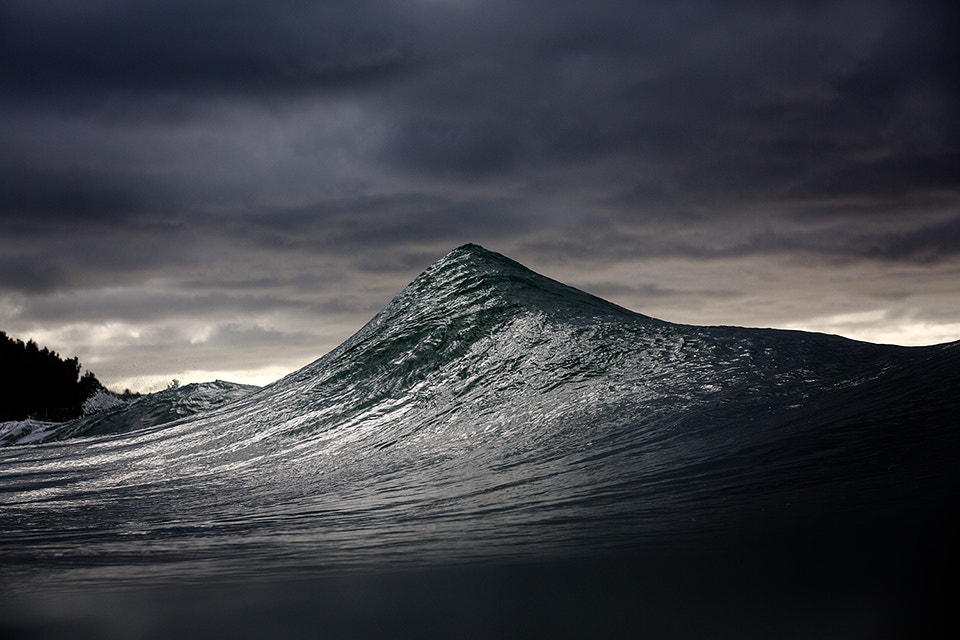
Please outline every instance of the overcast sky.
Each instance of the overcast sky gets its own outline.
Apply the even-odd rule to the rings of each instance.
[[[358,329],[424,268],[459,244],[475,241],[547,275],[643,313],[676,322],[802,328],[879,342],[926,344],[960,339],[960,11],[956,2],[684,2],[437,0],[84,0],[1,0],[0,5],[0,330],[77,357],[109,387],[152,390],[174,379],[267,383],[321,356]]]

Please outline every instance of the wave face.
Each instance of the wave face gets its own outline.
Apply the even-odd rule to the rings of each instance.
[[[124,433],[146,427],[166,424],[184,418],[195,416],[236,400],[250,393],[259,387],[217,380],[213,382],[173,386],[161,391],[130,401],[116,401],[104,410],[63,423],[52,423],[33,420],[4,423],[0,427],[0,445],[25,444],[35,444],[76,437]]]
[[[669,574],[702,585],[702,559],[729,558],[728,571],[748,556],[758,568],[830,566],[833,573],[862,575],[863,566],[842,572],[842,558],[909,569],[911,579],[922,580],[956,532],[960,343],[918,348],[883,346],[805,332],[677,325],[646,317],[539,275],[498,254],[467,244],[432,265],[354,336],[324,357],[265,388],[204,387],[202,411],[175,415],[156,398],[62,429],[53,442],[0,449],[1,569],[12,602],[45,602],[40,595],[128,585],[177,591],[186,583],[260,585],[265,580],[328,576],[311,588],[327,595],[362,575],[367,606],[352,618],[328,600],[306,602],[291,618],[307,622],[308,611],[327,610],[326,624],[355,624],[358,618],[437,620],[514,598],[512,635],[524,635],[518,622],[559,613],[553,598],[528,602],[529,585],[495,571],[519,565],[540,590],[560,589],[556,602],[574,599],[611,620],[630,618],[638,588],[654,603],[657,589],[621,569],[633,562],[650,576],[650,558],[698,557]],[[843,619],[859,634],[859,624],[911,624],[930,615],[926,600],[902,607],[900,591],[886,594]],[[412,570],[456,571],[454,583],[419,581],[425,600],[446,602],[438,611],[382,586]],[[262,594],[264,615],[243,628],[256,629],[281,607],[277,598]],[[145,613],[136,627],[143,636],[163,627]],[[30,627],[37,619],[7,613],[9,624]],[[104,616],[96,629],[116,630],[117,617]],[[585,630],[561,615],[558,630]],[[618,596],[609,599],[610,575],[619,576]],[[192,630],[203,629],[204,614],[193,611]],[[890,584],[902,584],[905,574],[889,569]],[[238,599],[205,608],[240,608]],[[406,601],[403,615],[384,603]],[[155,595],[130,606],[147,610]],[[688,608],[670,599],[680,619]]]

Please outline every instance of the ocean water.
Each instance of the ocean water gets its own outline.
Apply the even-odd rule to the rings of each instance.
[[[541,276],[498,254],[467,244],[434,263],[343,346],[263,389],[218,382],[172,389],[67,425],[10,425],[0,452],[0,627],[5,637],[572,637],[597,634],[637,637],[927,637],[951,628],[952,593],[942,585],[957,575],[960,343],[914,348],[876,345],[805,332],[677,325],[646,317]]]

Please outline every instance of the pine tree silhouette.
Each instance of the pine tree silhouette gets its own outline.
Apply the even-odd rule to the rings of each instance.
[[[0,421],[34,419],[57,422],[69,420],[81,416],[84,401],[103,386],[90,370],[80,376],[81,366],[76,357],[64,360],[57,353],[46,348],[41,348],[32,340],[26,342],[8,337],[5,332],[0,331]]]

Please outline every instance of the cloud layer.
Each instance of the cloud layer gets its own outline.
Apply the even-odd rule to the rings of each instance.
[[[727,3],[528,2],[413,0],[355,2],[161,1],[32,2],[8,0],[0,9],[0,320],[9,334],[36,336],[87,364],[104,380],[142,387],[190,370],[258,380],[314,359],[355,330],[428,263],[462,242],[477,241],[548,274],[648,314],[683,322],[792,326],[833,331],[858,312],[854,337],[915,343],[960,338],[955,284],[960,266],[960,9],[948,2]]]

